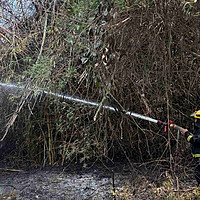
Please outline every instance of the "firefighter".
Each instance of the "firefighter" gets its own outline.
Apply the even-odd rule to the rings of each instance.
[[[195,178],[198,184],[199,187],[200,183],[200,110],[194,112],[191,116],[195,118],[194,133],[194,134],[191,133],[186,129],[181,130],[181,132],[185,137],[187,141],[191,144],[192,155],[194,159],[196,164],[195,171]]]

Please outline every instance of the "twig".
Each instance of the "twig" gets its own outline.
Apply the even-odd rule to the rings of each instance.
[[[112,180],[113,192],[115,193],[116,192],[115,185],[115,175],[113,170],[112,172]],[[113,196],[114,200],[116,200],[116,196],[114,194]]]
[[[12,169],[4,168],[0,168],[0,171],[4,171],[8,172],[6,171],[15,172],[22,172],[24,170]]]
[[[108,28],[110,28],[122,25],[124,23],[130,19],[130,17],[127,18],[121,21],[116,24],[113,25]]]
[[[8,123],[7,124],[6,130],[4,135],[3,136],[0,141],[1,142],[4,140],[7,135],[8,132],[10,128],[14,123],[18,115],[23,107],[23,106],[25,103],[27,99],[32,92],[32,89],[26,96],[25,98],[22,97],[20,102],[17,108],[14,113],[11,117]]]
[[[198,187],[194,187],[194,188],[185,189],[184,191],[184,189],[180,190],[178,190],[176,189],[172,191],[176,192],[187,192],[192,191],[198,189]]]
[[[6,36],[1,33],[0,32],[0,37],[1,37],[11,44],[11,42]]]
[[[43,35],[42,42],[39,54],[37,60],[36,64],[38,62],[41,56],[43,49],[46,36],[47,25],[48,13],[46,13],[45,20],[44,30]]]
[[[94,117],[94,121],[96,121],[97,117],[98,114],[103,106],[103,104],[107,97],[105,96],[104,96],[100,104],[99,105],[98,109]]]
[[[191,52],[192,54],[198,57],[200,57],[200,55],[194,52]]]

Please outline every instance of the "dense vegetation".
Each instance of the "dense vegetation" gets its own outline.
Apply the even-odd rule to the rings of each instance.
[[[82,0],[52,1],[54,0],[38,1],[34,0],[26,3],[17,2],[14,13],[10,1],[1,1],[2,17],[0,29],[1,44],[0,65],[1,81],[32,86],[35,90],[39,87],[45,90],[69,95],[132,111],[165,121],[172,119],[178,124],[191,128],[189,114],[199,107],[200,86],[198,82],[200,53],[199,11],[200,5],[198,1],[183,1],[179,0],[165,1],[153,1],[145,0],[130,1],[116,0],[112,1]],[[178,141],[176,132],[168,129],[167,133],[163,133],[163,128],[153,124],[126,116],[121,112],[114,112],[71,102],[63,101],[34,91],[24,105],[17,121],[14,126],[14,133],[17,129],[18,145],[12,156],[16,156],[21,161],[28,160],[37,165],[45,165],[66,164],[72,162],[79,162],[86,166],[89,161],[113,161],[117,158],[125,158],[137,162],[165,160],[164,164],[173,168],[175,160],[175,151],[179,157],[188,150],[186,143],[182,138]],[[19,98],[26,98],[18,95],[15,103],[5,115],[1,124],[8,121],[7,113],[11,114],[16,108]],[[183,170],[183,166],[179,165],[179,170]],[[6,137],[13,137],[11,133]],[[95,122],[93,116],[97,117]],[[2,129],[2,134],[6,130]]]
[[[54,0],[10,1],[2,0],[0,4],[1,11],[0,30],[0,73],[1,81],[23,85],[33,88],[32,92],[27,93],[23,91],[1,97],[0,102],[5,106],[0,108],[1,117],[0,121],[1,129],[1,137],[8,130],[4,143],[4,153],[0,155],[16,165],[30,164],[34,166],[57,165],[67,165],[71,163],[79,163],[84,167],[92,163],[99,161],[103,163],[127,160],[131,167],[136,166],[148,167],[153,165],[154,171],[157,167],[160,171],[170,170],[171,175],[167,175],[164,184],[153,194],[160,198],[184,198],[189,199],[198,195],[198,190],[192,193],[175,193],[172,188],[178,183],[177,175],[184,172],[180,179],[190,172],[187,167],[190,156],[188,145],[184,139],[176,131],[168,129],[164,134],[164,128],[148,122],[133,118],[124,114],[123,110],[128,110],[165,121],[173,120],[180,125],[192,129],[192,120],[189,116],[194,110],[199,109],[200,90],[199,77],[200,45],[199,17],[200,2],[193,0],[165,0],[161,1],[143,0],[126,1],[122,0]],[[72,96],[116,107],[117,112],[68,101],[38,92],[37,88]],[[129,195],[115,193],[116,196]]]

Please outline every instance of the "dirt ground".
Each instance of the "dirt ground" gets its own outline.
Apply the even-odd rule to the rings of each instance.
[[[110,177],[100,178],[93,173],[83,174],[67,174],[62,172],[62,170],[54,169],[49,170],[35,170],[19,172],[8,172],[1,174],[0,179],[0,193],[5,200],[8,196],[12,196],[11,200],[12,199],[21,199],[25,200],[32,199],[50,199],[54,200],[69,199],[102,199],[111,197],[110,191],[112,186],[111,182]]]
[[[184,180],[179,181],[174,179],[166,172],[161,173],[157,171],[153,173],[158,174],[156,175],[150,172],[139,173],[137,171],[120,165],[110,170],[101,167],[95,167],[82,170],[73,169],[73,166],[69,169],[59,167],[55,168],[36,169],[22,170],[18,171],[13,169],[0,168],[0,199],[33,200],[39,199],[40,200],[96,200],[131,199],[135,200],[150,199],[196,199],[200,193],[198,188],[195,187],[195,181],[189,177]]]
[[[77,200],[86,199],[113,199],[114,195],[113,186],[113,173],[105,170],[99,170],[91,169],[85,170],[81,172],[77,172],[77,170],[66,170],[62,168],[34,169],[21,171],[16,171],[12,169],[5,171],[5,167],[3,171],[1,168],[0,179],[0,191],[1,199],[21,199],[25,200],[36,199],[47,200],[45,199],[58,200]],[[114,186],[116,189],[122,187],[129,182],[132,176],[129,171],[128,173],[114,173]]]

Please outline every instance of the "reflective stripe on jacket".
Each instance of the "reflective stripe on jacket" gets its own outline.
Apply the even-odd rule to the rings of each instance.
[[[200,158],[200,136],[198,135],[194,135],[188,131],[185,133],[185,137],[187,141],[191,144],[192,156],[195,158]]]

